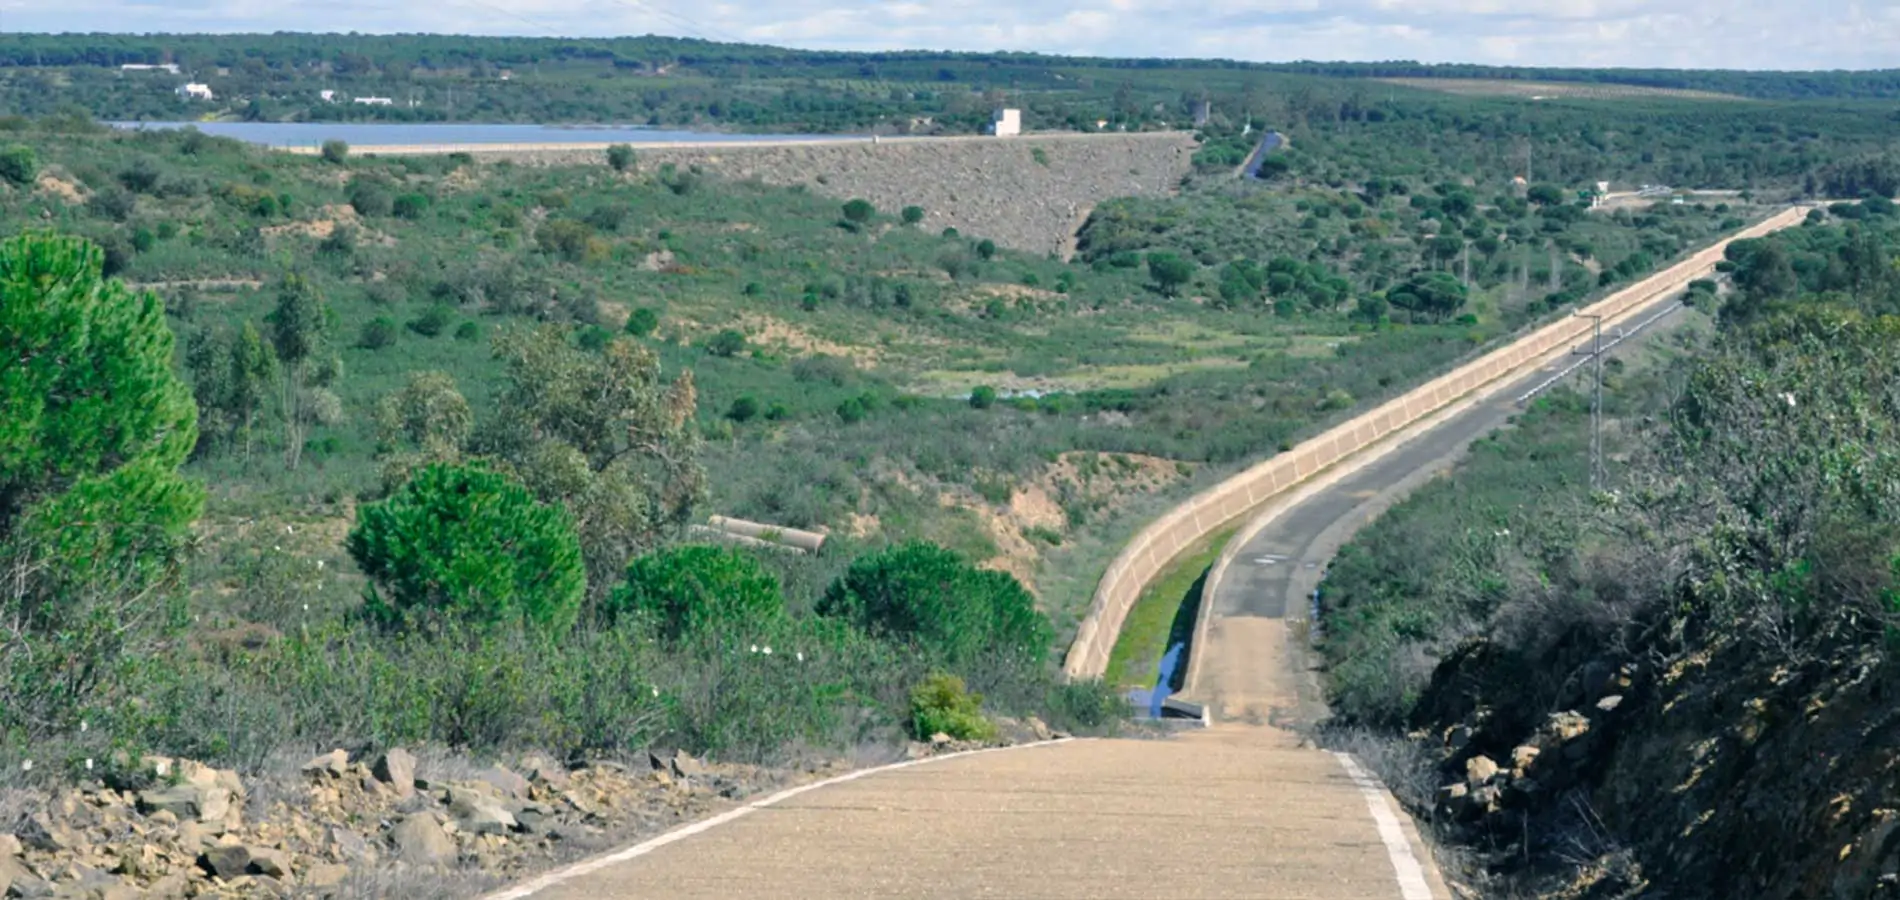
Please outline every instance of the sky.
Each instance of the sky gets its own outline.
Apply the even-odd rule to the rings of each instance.
[[[1015,50],[1108,56],[1213,57],[1254,61],[1415,59],[1420,61],[1552,66],[1780,69],[1900,68],[1900,0],[742,0],[64,0],[0,0],[0,32],[116,31],[121,32],[421,32],[549,36],[674,35],[815,49]]]

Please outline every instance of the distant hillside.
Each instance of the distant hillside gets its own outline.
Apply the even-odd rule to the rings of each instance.
[[[1030,127],[1075,130],[1178,127],[1193,122],[1198,101],[1254,91],[1288,94],[1362,91],[1373,78],[1615,85],[1777,100],[1863,100],[1900,98],[1900,71],[1773,72],[1524,68],[1391,62],[1248,63],[1229,60],[1071,57],[1024,53],[832,52],[661,37],[579,39],[418,35],[13,35],[0,50],[0,111],[38,116],[76,105],[102,117],[130,119],[202,118],[437,121],[644,122],[785,131],[867,130],[975,133],[985,127],[993,106],[1004,101],[1023,107]],[[320,90],[393,100],[382,108],[320,101]],[[215,100],[188,102],[174,93],[186,79],[211,86]],[[122,65],[177,65],[179,72],[121,69]]]

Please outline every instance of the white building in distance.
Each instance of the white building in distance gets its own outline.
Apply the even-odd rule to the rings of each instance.
[[[123,64],[120,70],[129,72],[134,71],[163,71],[173,75],[180,74],[180,65],[169,64]]]
[[[354,103],[359,105],[374,106],[393,106],[393,99],[385,97],[358,97],[353,99]]]
[[[209,101],[215,99],[213,92],[208,85],[200,83],[189,83],[178,88],[176,92],[179,97],[188,100],[202,100]]]
[[[1004,108],[996,110],[991,130],[992,134],[999,137],[1017,136],[1022,133],[1020,109]]]
[[[327,103],[333,103],[336,99],[336,91],[331,89],[326,89],[319,92],[320,99]]]

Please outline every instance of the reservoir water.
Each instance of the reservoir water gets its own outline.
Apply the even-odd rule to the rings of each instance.
[[[790,134],[750,134],[698,131],[665,130],[641,126],[498,124],[435,124],[272,122],[113,122],[112,126],[127,129],[156,128],[161,129],[196,128],[204,133],[272,147],[314,147],[333,139],[364,147],[389,146],[516,144],[578,144],[625,143],[637,146],[680,142],[711,143],[870,140],[869,136]]]

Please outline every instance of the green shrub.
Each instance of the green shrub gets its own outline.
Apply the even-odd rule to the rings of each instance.
[[[535,240],[542,252],[575,263],[585,262],[591,257],[595,240],[593,227],[583,222],[566,219],[557,219],[546,222],[536,230]]]
[[[633,147],[625,143],[610,145],[605,152],[608,165],[616,172],[625,172],[632,168],[636,160],[636,155]]]
[[[341,140],[334,139],[324,141],[321,146],[320,155],[324,161],[334,164],[341,164],[347,160],[350,150],[348,144]]]
[[[742,395],[734,399],[726,414],[727,418],[739,423],[743,423],[757,417],[760,412],[760,402],[751,395]]]
[[[481,327],[475,321],[463,321],[456,329],[453,336],[455,340],[463,342],[472,342],[480,340],[481,334]]]
[[[37,156],[33,149],[24,145],[15,144],[0,148],[0,178],[17,185],[23,186],[33,183],[37,177],[39,169]]]
[[[439,618],[466,620],[483,626],[515,620],[558,631],[570,627],[577,615],[586,584],[579,541],[564,509],[537,502],[527,488],[506,475],[479,467],[435,464],[421,468],[388,499],[359,508],[357,523],[348,536],[346,547],[370,581],[365,608],[375,618],[392,625],[420,624]]]
[[[983,716],[981,709],[982,696],[968,691],[962,679],[950,674],[936,673],[912,690],[910,698],[910,723],[912,736],[925,741],[940,733],[957,740],[984,741],[993,739],[997,733],[996,725]]]
[[[901,219],[904,224],[909,225],[915,225],[921,223],[925,216],[925,211],[921,206],[911,205],[903,208],[901,212]]]
[[[644,337],[653,333],[658,327],[660,320],[659,314],[655,310],[645,307],[633,309],[629,316],[625,326],[626,333],[636,337]]]
[[[359,177],[353,179],[349,188],[348,197],[353,209],[360,215],[367,217],[387,216],[392,212],[394,204],[393,194],[386,182],[378,178]]]
[[[875,215],[875,207],[868,201],[861,199],[852,199],[844,204],[842,210],[845,220],[855,224],[865,224]]]
[[[852,397],[841,402],[836,410],[838,417],[846,424],[855,424],[863,420],[868,413],[862,397]]]
[[[739,331],[732,329],[725,329],[715,334],[706,344],[706,351],[714,356],[725,357],[733,357],[744,351],[747,343],[744,335]]]
[[[638,616],[669,642],[712,629],[727,633],[757,629],[784,615],[784,602],[778,581],[764,570],[756,558],[740,550],[709,545],[686,545],[635,558],[627,567],[625,579],[601,606],[601,616],[610,621],[627,615]]]
[[[979,257],[984,260],[988,260],[992,259],[997,251],[997,246],[993,240],[985,238],[978,242],[975,249]]]
[[[407,327],[419,335],[430,337],[440,336],[454,320],[456,314],[454,308],[444,304],[439,304],[430,307],[417,318],[409,322]]]
[[[997,400],[998,392],[994,387],[987,385],[980,385],[972,390],[969,401],[972,408],[981,410],[991,408]]]
[[[391,211],[396,217],[408,220],[419,220],[427,210],[430,204],[429,198],[425,195],[418,193],[407,193],[395,197],[392,203]]]
[[[817,608],[820,614],[842,618],[871,634],[914,645],[957,670],[976,665],[1041,665],[1054,638],[1051,624],[1035,607],[1034,598],[1010,574],[976,568],[949,550],[929,543],[914,541],[861,557],[827,589]]]
[[[364,322],[358,342],[358,346],[367,349],[383,349],[396,343],[399,329],[394,320],[386,316],[379,316]]]

